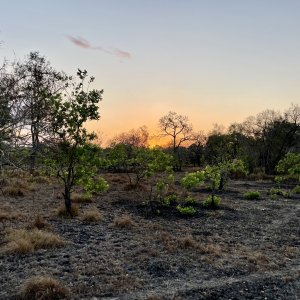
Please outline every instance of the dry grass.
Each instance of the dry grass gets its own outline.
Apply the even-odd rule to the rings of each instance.
[[[76,203],[91,203],[93,201],[92,196],[92,195],[84,193],[78,193],[74,192],[73,194],[72,192],[72,197],[71,197],[73,202]]]
[[[33,190],[33,186],[27,182],[20,179],[15,179],[17,180],[11,180],[8,185],[3,188],[3,194],[7,196],[16,197],[22,197],[26,195],[29,192]]]
[[[103,219],[103,215],[100,212],[96,207],[92,208],[91,208],[83,212],[82,217],[81,215],[81,220],[85,222],[97,222]]]
[[[21,291],[21,299],[28,300],[47,300],[66,299],[70,299],[70,294],[69,290],[65,287],[58,281],[51,277],[47,277],[37,276],[33,277],[26,281]]]
[[[194,249],[198,247],[198,242],[190,235],[187,236],[183,238],[179,239],[178,243],[180,248],[186,249],[190,248],[194,248]]]
[[[33,176],[31,174],[31,176],[27,178],[28,182],[35,183],[43,184],[47,184],[51,183],[51,178],[46,176],[41,175]]]
[[[135,223],[131,216],[127,215],[124,215],[120,217],[116,217],[113,221],[113,225],[114,227],[123,228],[131,229],[132,228],[135,226]]]
[[[0,211],[0,222],[2,221],[9,220],[18,219],[23,215],[20,213],[14,213],[1,210]]]
[[[255,267],[256,270],[262,270],[264,271],[272,269],[276,266],[275,265],[271,263],[269,259],[265,254],[258,252],[253,252],[247,256],[247,260],[251,265]]]
[[[43,231],[38,229],[26,230],[28,229],[15,229],[9,231],[6,237],[7,244],[3,247],[2,252],[7,253],[27,253],[32,252],[35,250],[49,248],[62,247],[65,243],[65,241],[57,235],[50,232]]]
[[[58,208],[57,212],[56,212],[59,217],[63,217],[65,218],[70,217],[70,216],[66,210],[66,209],[65,205],[63,205]],[[76,204],[72,204],[71,209],[72,217],[77,217],[79,214],[79,208]]]
[[[39,215],[37,215],[33,221],[33,222],[28,225],[27,228],[28,229],[34,229],[32,228],[42,229],[49,228],[50,225],[46,222],[44,218]]]

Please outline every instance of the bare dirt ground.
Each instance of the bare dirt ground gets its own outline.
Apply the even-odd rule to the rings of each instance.
[[[175,212],[163,211],[157,216],[149,215],[143,205],[147,196],[145,192],[126,191],[126,175],[107,174],[106,177],[110,184],[110,190],[95,198],[93,203],[80,203],[80,212],[96,205],[104,217],[98,222],[82,222],[80,215],[73,219],[66,219],[56,216],[55,211],[64,201],[58,197],[62,190],[61,184],[53,183],[34,183],[32,189],[27,191],[25,196],[5,196],[0,193],[0,210],[2,214],[0,221],[0,248],[5,246],[7,230],[13,228],[25,228],[38,215],[42,216],[50,226],[48,230],[57,234],[68,242],[62,248],[42,249],[26,254],[0,254],[0,299],[17,299],[22,286],[27,279],[36,275],[52,276],[60,281],[71,290],[71,299],[227,299],[300,299],[300,195],[288,199],[278,196],[277,200],[272,200],[268,192],[274,184],[270,182],[231,181],[223,194],[221,207],[217,210],[205,210],[200,204],[207,194],[205,190],[195,190],[192,194],[199,202],[197,215],[191,218],[184,218]],[[263,197],[259,200],[244,200],[243,193],[250,190],[259,190]],[[131,222],[126,222],[123,228],[115,224],[125,215]]]

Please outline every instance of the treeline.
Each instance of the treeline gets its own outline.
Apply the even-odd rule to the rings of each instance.
[[[12,63],[5,62],[0,69],[0,137],[1,165],[10,164],[19,167],[26,167],[33,171],[36,167],[38,155],[50,145],[58,141],[58,132],[57,116],[58,102],[65,103],[76,96],[79,92],[84,93],[82,81],[88,74],[79,74],[79,82],[77,88],[74,78],[54,69],[47,60],[36,52],[31,52],[24,61],[16,61]],[[234,123],[225,131],[221,126],[217,126],[207,135],[201,132],[194,132],[188,118],[171,111],[159,120],[160,131],[159,136],[169,139],[169,146],[165,147],[166,152],[172,154],[175,160],[174,165],[174,170],[181,170],[183,166],[200,166],[208,164],[215,164],[234,159],[242,159],[246,164],[250,172],[259,171],[269,174],[274,174],[277,163],[289,152],[300,152],[300,105],[292,105],[284,112],[277,112],[273,110],[266,110],[255,116],[249,117],[242,123]],[[146,126],[117,135],[111,139],[108,149],[119,153],[114,155],[126,156],[130,159],[134,148],[148,147],[149,135]],[[90,92],[86,86],[85,96],[94,97],[94,104],[100,102],[103,90]],[[99,118],[98,107],[94,106],[90,117],[86,112],[86,119]],[[78,106],[77,110],[88,108]],[[72,117],[79,117],[78,113]],[[116,165],[115,169],[122,169]],[[122,154],[121,149],[123,144]]]
[[[172,171],[179,171],[188,166],[205,167],[210,170],[207,166],[217,166],[221,186],[226,173],[233,167],[237,173],[236,165],[242,170],[245,168],[251,172],[261,171],[271,175],[276,172],[276,167],[287,153],[300,153],[300,105],[291,105],[284,113],[267,110],[254,117],[247,118],[243,123],[230,125],[226,131],[217,125],[209,135],[194,131],[187,117],[171,111],[159,120],[159,129],[158,136],[169,142],[167,147],[149,148],[149,135],[146,126],[119,134],[111,139],[108,147],[102,149],[95,144],[96,134],[87,132],[84,126],[87,121],[100,119],[99,104],[102,99],[103,90],[96,90],[91,88],[94,78],[88,76],[86,71],[78,70],[75,77],[56,71],[45,58],[37,52],[31,52],[24,61],[4,62],[0,70],[0,167],[3,171],[5,166],[16,169],[29,170],[32,175],[42,172],[59,177],[65,185],[63,194],[67,211],[71,215],[71,195],[74,185],[81,185],[86,193],[93,193],[105,190],[108,186],[104,179],[99,175],[101,170],[128,173],[130,186],[138,186],[140,181],[160,173],[165,173],[165,182],[157,181],[155,187],[158,195],[172,178]]]
[[[249,117],[242,123],[234,123],[226,130],[221,126],[216,125],[214,129],[207,136],[202,132],[194,132],[192,126],[189,122],[187,117],[178,114],[174,112],[170,112],[159,120],[160,136],[165,138],[169,138],[169,143],[165,150],[167,153],[172,154],[175,160],[174,165],[174,170],[181,170],[183,166],[196,166],[201,167],[207,165],[213,165],[236,159],[243,160],[250,172],[262,172],[268,174],[274,174],[278,163],[287,153],[291,152],[300,153],[300,106],[292,104],[285,112],[277,112],[273,110],[267,110],[260,113],[256,116]],[[109,146],[110,151],[120,151],[120,145],[123,145],[123,152],[122,156],[130,157],[133,148],[148,147],[149,135],[145,126],[141,128],[122,133],[112,139]]]

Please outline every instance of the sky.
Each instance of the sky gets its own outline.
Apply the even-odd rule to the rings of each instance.
[[[195,130],[210,131],[215,123],[227,126],[234,122],[241,122],[247,117],[258,113],[266,109],[285,110],[293,103],[300,103],[300,1],[296,0],[115,0],[26,0],[0,0],[0,59],[22,59],[32,51],[39,51],[41,55],[45,56],[57,70],[62,70],[69,74],[76,74],[77,68],[85,69],[96,78],[93,88],[104,89],[103,100],[100,104],[101,121],[89,124],[87,128],[96,130],[106,140],[119,133],[146,125],[152,134],[158,130],[158,119],[172,111],[188,116]]]

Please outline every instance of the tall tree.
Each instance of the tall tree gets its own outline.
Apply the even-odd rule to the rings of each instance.
[[[78,70],[79,83],[72,83],[70,93],[65,93],[55,100],[54,110],[52,116],[52,126],[55,136],[53,152],[54,156],[54,165],[57,170],[58,177],[64,182],[64,190],[63,194],[65,202],[66,211],[72,216],[72,211],[71,192],[75,184],[79,184],[84,186],[92,192],[94,187],[98,191],[107,187],[106,183],[102,179],[98,177],[98,182],[94,182],[97,176],[97,165],[99,161],[99,154],[95,146],[89,144],[95,137],[95,133],[88,133],[84,126],[85,122],[91,120],[98,120],[100,116],[98,109],[98,105],[102,98],[103,90],[89,90],[85,85],[85,81],[88,80],[87,87],[94,81],[93,77],[87,78],[87,71]]]
[[[52,108],[53,100],[59,97],[60,93],[65,86],[68,78],[63,74],[55,70],[46,59],[37,52],[31,52],[24,62],[16,62],[13,67],[13,71],[12,76],[14,77],[16,84],[12,97],[14,97],[14,112],[19,114],[19,126],[22,127],[22,144],[25,146],[30,146],[30,169],[33,173],[36,165],[36,157],[41,145],[46,142],[49,134],[50,124],[50,117]]]

